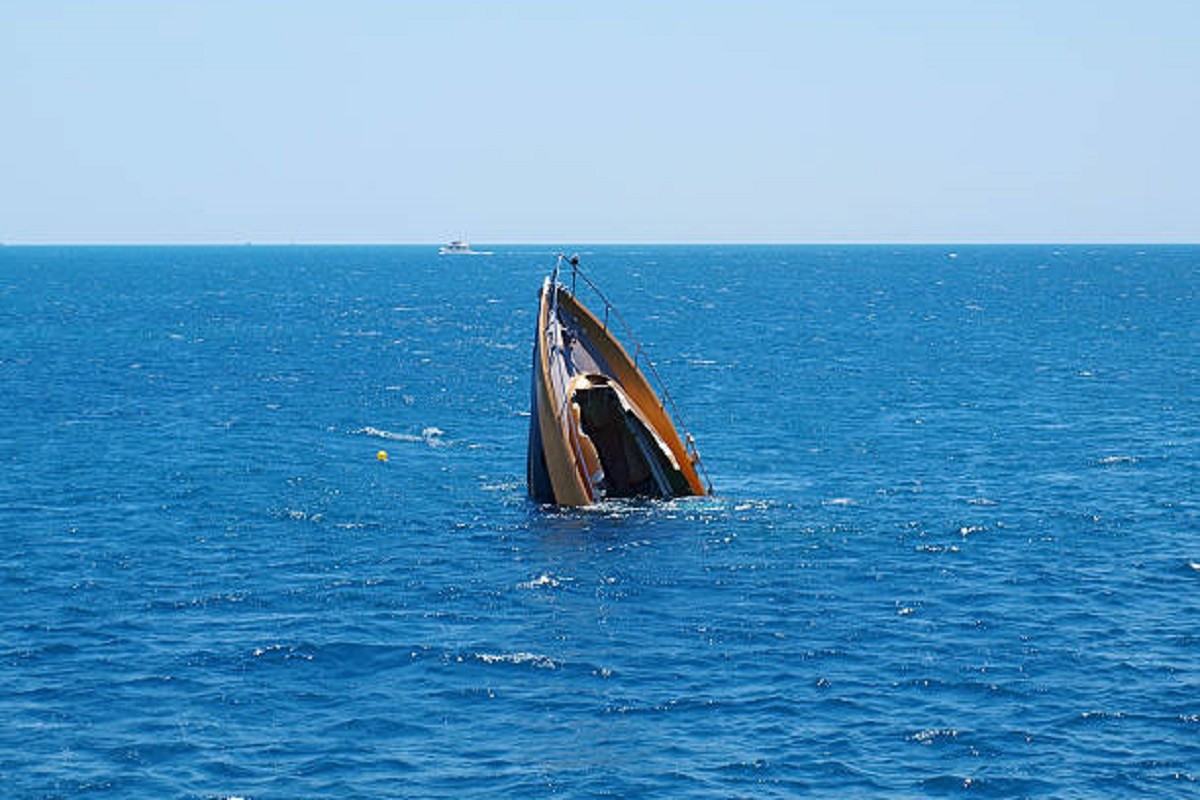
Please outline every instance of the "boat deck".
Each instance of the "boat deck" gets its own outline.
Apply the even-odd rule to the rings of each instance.
[[[601,354],[589,340],[580,335],[578,322],[565,308],[558,306],[550,318],[547,332],[551,379],[556,389],[564,392],[573,377],[579,374],[596,373],[608,375],[612,374],[607,363]]]

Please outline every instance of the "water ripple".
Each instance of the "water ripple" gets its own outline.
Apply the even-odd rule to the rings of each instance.
[[[534,796],[1191,797],[1198,789],[1200,512],[1195,491],[1200,278],[1196,248],[956,248],[816,247],[593,248],[598,270],[655,354],[702,448],[718,494],[668,502],[613,502],[575,511],[536,506],[524,494],[531,308],[543,271],[538,247],[500,252],[447,282],[444,263],[417,248],[0,248],[0,381],[7,436],[0,442],[0,523],[7,538],[0,559],[0,771],[14,797]]]

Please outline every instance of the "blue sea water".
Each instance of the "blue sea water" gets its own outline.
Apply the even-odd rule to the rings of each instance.
[[[0,249],[0,776],[8,797],[342,798],[495,796],[630,797],[1194,797],[1200,784],[1200,247],[596,247],[583,250],[582,263],[637,331],[694,432],[717,493],[712,497],[559,511],[528,502],[523,485],[535,292],[552,263],[551,247],[500,247],[492,257],[438,257],[432,247],[23,248]]]

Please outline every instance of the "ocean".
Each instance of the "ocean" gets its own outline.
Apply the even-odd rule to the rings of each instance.
[[[716,489],[711,497],[564,510],[532,504],[524,489],[530,358],[537,292],[556,248],[497,245],[494,256],[438,257],[435,247],[0,247],[0,780],[12,798],[745,797],[1196,797],[1200,781],[1200,246],[578,246],[585,272],[604,288],[666,380]]]

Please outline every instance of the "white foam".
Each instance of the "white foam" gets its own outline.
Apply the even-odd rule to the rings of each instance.
[[[419,442],[423,441],[422,437],[416,435],[403,433],[396,433],[382,429],[378,429],[370,426],[354,430],[353,433],[375,437],[393,441],[400,441]]]
[[[541,669],[557,669],[559,665],[554,660],[547,656],[528,652],[519,652],[501,654],[479,653],[474,656],[485,664],[505,663],[517,665],[529,665]]]
[[[440,446],[446,444],[440,437],[444,434],[443,430],[432,426],[423,428],[420,434],[400,433],[377,428],[371,426],[368,426],[352,431],[353,434],[370,436],[391,441],[418,443],[423,443],[433,446]]]
[[[552,588],[556,588],[561,586],[563,581],[555,576],[547,573],[543,573],[537,577],[519,584],[519,588],[525,589]]]
[[[944,729],[928,729],[919,731],[909,736],[909,740],[924,745],[932,745],[936,740],[955,739],[958,737],[959,733],[957,729],[949,728]]]

